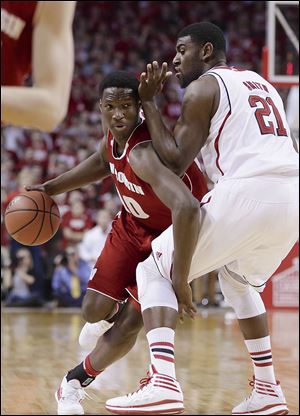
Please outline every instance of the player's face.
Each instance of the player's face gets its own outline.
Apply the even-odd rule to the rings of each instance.
[[[196,80],[199,76],[203,74],[204,70],[204,63],[202,59],[201,59],[203,52],[201,47],[192,41],[190,36],[186,36],[184,37],[178,38],[176,46],[176,54],[173,60],[173,63],[176,74],[176,76],[179,80],[180,86],[183,88],[187,87],[192,81]]]
[[[134,97],[131,89],[111,87],[104,90],[100,104],[102,115],[105,123],[108,127],[116,140],[127,140],[133,130],[137,126],[139,119],[139,105],[135,97]]]

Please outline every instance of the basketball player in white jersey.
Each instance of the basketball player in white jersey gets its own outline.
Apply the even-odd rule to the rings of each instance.
[[[174,337],[177,316],[182,317],[183,312],[193,316],[195,312],[192,301],[189,283],[196,278],[219,268],[220,285],[225,298],[235,311],[253,364],[254,374],[251,395],[232,410],[232,414],[288,414],[288,408],[280,384],[275,377],[266,311],[260,295],[269,279],[298,239],[298,157],[292,141],[281,98],[273,86],[255,72],[232,68],[227,65],[224,35],[218,27],[206,21],[188,26],[179,33],[173,62],[181,87],[186,88],[180,117],[172,134],[165,126],[153,99],[159,88],[161,71],[166,71],[166,63],[161,70],[157,62],[147,65],[147,73],[142,73],[139,92],[154,147],[167,167],[180,175],[199,153],[206,173],[215,187],[201,200],[199,216],[189,228],[188,237],[179,234],[174,224],[152,242],[152,255],[137,267],[138,291],[150,350],[151,364],[148,378],[137,392],[107,401],[106,408],[113,413],[126,414],[177,414],[183,411],[183,396],[175,374]],[[132,165],[136,172],[143,171],[137,159]]]

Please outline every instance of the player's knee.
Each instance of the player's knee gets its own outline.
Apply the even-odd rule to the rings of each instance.
[[[104,319],[107,319],[112,312],[115,305],[115,301],[100,294],[95,294],[96,292],[87,291],[82,303],[82,315],[84,320],[89,323],[94,323]]]
[[[169,307],[178,310],[178,305],[171,281],[163,277],[158,270],[154,260],[151,256],[143,262],[138,264],[136,278],[137,282],[139,299],[142,311],[149,308],[156,307]]]
[[[221,290],[225,300],[234,310],[236,314],[238,319],[246,319],[254,317],[259,315],[265,312],[264,304],[259,293],[250,286],[249,284],[245,284],[237,281],[230,275],[231,274],[222,268],[218,276]]]

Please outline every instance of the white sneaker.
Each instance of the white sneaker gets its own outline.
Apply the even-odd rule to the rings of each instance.
[[[68,382],[65,375],[62,381],[60,386],[55,393],[55,397],[58,404],[57,411],[57,415],[84,415],[84,410],[80,402],[88,395],[81,386],[79,381],[75,379],[71,380]]]
[[[106,402],[106,409],[111,412],[117,414],[128,414],[132,415],[155,414],[181,414],[184,410],[183,399],[183,395],[178,381],[167,375],[157,373],[153,365],[151,365],[150,370],[147,374],[147,378],[140,380],[140,387],[137,391],[127,395],[111,399]]]
[[[94,323],[86,323],[83,327],[79,336],[79,343],[82,348],[91,351],[94,349],[100,336],[104,334],[106,331],[112,327],[114,323],[110,323],[104,320]]]
[[[253,388],[252,393],[241,403],[232,410],[232,415],[287,415],[289,412],[285,398],[278,380],[276,385],[274,384],[258,380],[253,377],[253,381],[249,383]]]

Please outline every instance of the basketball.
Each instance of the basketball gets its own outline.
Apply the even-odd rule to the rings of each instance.
[[[6,209],[4,219],[6,228],[10,236],[15,240],[22,244],[29,246],[36,246],[44,243],[48,241],[54,236],[58,229],[61,221],[60,214],[57,205],[53,199],[44,192],[36,191],[29,191],[20,194],[13,198]]]

